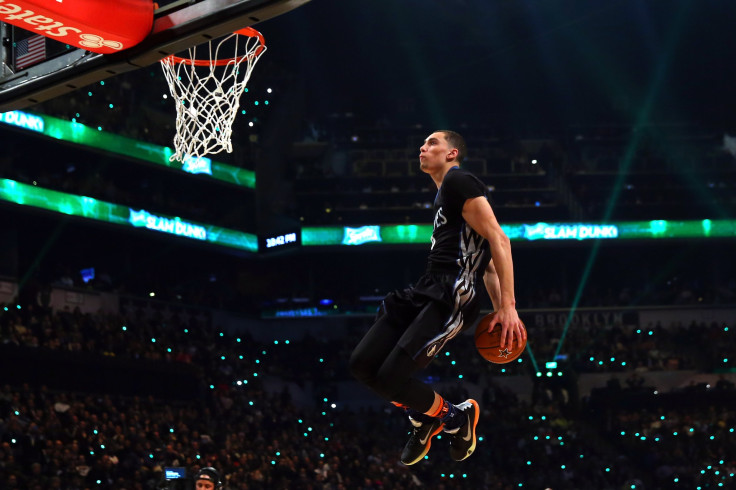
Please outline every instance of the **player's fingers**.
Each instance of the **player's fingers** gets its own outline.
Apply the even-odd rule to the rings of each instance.
[[[500,323],[497,319],[497,318],[494,312],[489,322],[488,333],[490,333],[494,331],[496,325],[500,324]]]
[[[508,336],[509,334],[509,342],[513,349],[514,340],[516,342],[516,346],[521,346],[522,341],[525,337],[525,333],[523,329],[518,325],[520,324],[515,324],[513,329],[509,329]]]
[[[515,327],[517,339],[518,339],[520,343],[521,341],[526,340],[527,336],[526,330],[525,329],[521,323],[520,323],[515,326]]]
[[[511,339],[508,338],[510,333],[508,328],[502,325],[502,329],[500,342],[500,346],[501,348],[505,348],[507,344],[507,340],[512,340],[513,336],[512,335]]]

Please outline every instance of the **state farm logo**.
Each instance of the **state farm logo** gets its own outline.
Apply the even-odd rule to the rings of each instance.
[[[82,29],[66,25],[50,17],[22,7],[16,4],[0,0],[0,20],[10,23],[28,30],[40,31],[45,36],[59,38],[65,42],[87,48],[94,49],[106,48],[114,50],[120,50],[124,47],[123,43],[115,40],[107,40],[95,34],[84,33]],[[72,40],[75,33],[79,35],[79,41]]]
[[[97,35],[91,34],[81,34],[80,37],[82,39],[79,44],[85,47],[91,48],[95,48],[108,47],[112,49],[119,50],[123,48],[122,42],[106,40]]]

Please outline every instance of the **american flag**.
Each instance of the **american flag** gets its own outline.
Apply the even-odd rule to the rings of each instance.
[[[17,42],[16,47],[16,69],[21,69],[46,59],[45,37],[40,35],[35,35]]]

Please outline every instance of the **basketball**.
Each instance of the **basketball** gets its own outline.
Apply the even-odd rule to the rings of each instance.
[[[516,360],[523,352],[526,346],[527,340],[522,340],[520,346],[518,339],[515,338],[513,344],[509,345],[508,342],[505,348],[500,348],[501,334],[502,329],[499,323],[490,334],[488,330],[493,314],[488,314],[481,319],[476,328],[474,336],[475,340],[475,345],[478,351],[483,358],[495,364],[505,364]],[[525,332],[525,327],[522,322],[522,328]]]

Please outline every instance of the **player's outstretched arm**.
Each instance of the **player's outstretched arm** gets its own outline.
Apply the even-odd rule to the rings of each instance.
[[[493,309],[495,311],[501,306],[501,292],[499,278],[492,258],[488,264],[483,276],[484,284],[492,303]]]
[[[474,230],[489,241],[492,258],[499,283],[500,295],[497,306],[494,301],[495,316],[489,327],[491,331],[496,324],[502,324],[501,346],[505,348],[507,339],[511,343],[515,338],[519,339],[526,338],[526,331],[521,328],[521,323],[516,308],[514,289],[513,263],[512,259],[510,241],[498,222],[489,203],[483,195],[466,201],[463,207],[463,218]]]

